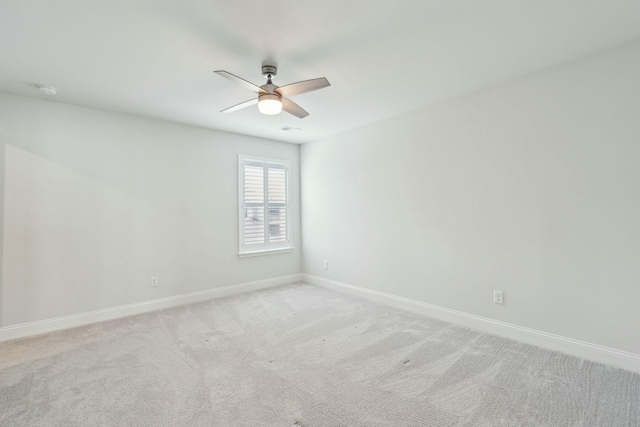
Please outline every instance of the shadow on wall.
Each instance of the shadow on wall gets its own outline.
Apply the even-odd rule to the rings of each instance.
[[[236,244],[215,246],[225,232],[224,240],[234,242],[238,233],[228,226],[223,230],[215,225],[237,220],[235,204],[221,202],[206,185],[215,186],[212,182],[220,171],[211,171],[207,180],[188,191],[187,187],[197,174],[186,179],[180,165],[162,169],[163,162],[174,157],[164,154],[162,161],[123,165],[109,156],[94,155],[90,160],[101,166],[91,170],[77,157],[73,168],[7,143],[4,179],[4,248],[3,327],[156,298],[211,287],[210,281],[225,261],[220,258],[235,256]],[[161,277],[161,286],[152,288],[147,285],[152,272]],[[61,156],[68,147],[56,147],[55,156]],[[232,185],[235,193],[235,183],[218,182],[217,185]],[[186,284],[196,289],[185,289]],[[66,158],[67,164],[75,159]]]
[[[180,220],[161,206],[109,185],[11,145],[6,145],[4,214],[6,227],[4,237],[5,261],[4,278],[7,285],[3,296],[4,318],[11,324],[59,315],[63,306],[74,302],[88,309],[116,303],[113,299],[113,283],[128,283],[135,275],[134,266],[150,266],[171,255],[166,249],[176,243],[171,231],[180,228]],[[145,249],[154,244],[159,250],[151,252]],[[168,230],[162,237],[157,234],[159,229]]]

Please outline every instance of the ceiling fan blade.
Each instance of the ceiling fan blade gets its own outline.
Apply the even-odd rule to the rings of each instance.
[[[310,114],[301,107],[289,99],[283,98],[282,101],[282,109],[286,112],[295,116],[302,119]]]
[[[305,93],[324,88],[330,86],[329,80],[323,77],[294,83],[279,87],[274,91],[282,96],[289,97]]]
[[[225,78],[235,83],[240,85],[249,90],[256,93],[266,93],[266,91],[254,84],[235,75],[223,70],[213,71],[220,76]]]
[[[220,112],[224,113],[229,113],[254,105],[258,104],[258,100],[259,99],[256,98],[249,100],[225,109]]]

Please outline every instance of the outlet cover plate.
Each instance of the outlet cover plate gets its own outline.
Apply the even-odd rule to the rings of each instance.
[[[498,290],[494,290],[493,297],[493,302],[497,304],[503,304],[503,292]]]

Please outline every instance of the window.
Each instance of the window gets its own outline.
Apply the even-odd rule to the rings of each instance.
[[[288,183],[289,161],[239,156],[239,192],[240,256],[248,256],[292,250],[291,239],[289,203],[289,187]]]

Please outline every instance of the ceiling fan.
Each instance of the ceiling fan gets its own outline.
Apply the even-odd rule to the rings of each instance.
[[[241,103],[220,111],[223,113],[229,113],[257,104],[260,112],[267,115],[274,115],[280,113],[282,110],[299,118],[304,118],[310,114],[288,98],[292,96],[298,95],[320,89],[330,86],[329,81],[323,77],[294,83],[279,87],[272,83],[272,79],[277,75],[277,66],[265,65],[262,68],[262,74],[267,79],[267,83],[261,86],[257,86],[250,82],[223,70],[214,71],[216,74],[240,85],[258,94],[258,97]]]

